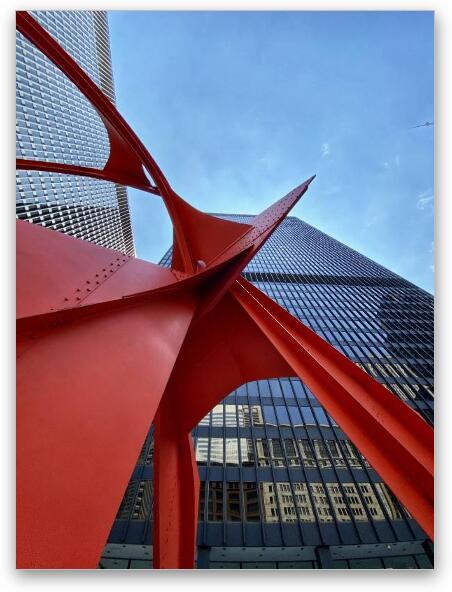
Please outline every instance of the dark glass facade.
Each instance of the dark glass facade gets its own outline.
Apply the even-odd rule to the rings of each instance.
[[[434,551],[428,538],[362,455],[302,382],[293,377],[250,382],[225,397],[200,423],[193,433],[201,482],[197,566],[203,568],[432,568]],[[433,424],[433,296],[293,216],[286,219],[246,269],[244,276],[319,334]],[[106,568],[145,568],[151,565],[153,439],[151,430],[142,450],[114,524],[100,566]],[[221,216],[246,223],[248,216]],[[170,250],[161,261],[169,266]]]
[[[100,118],[84,96],[55,66],[20,33],[16,31],[16,152],[18,157],[100,168],[104,167],[109,155],[109,143],[106,130]],[[16,213],[18,218],[42,225],[131,255],[135,253],[126,188],[117,184],[81,177],[36,171],[16,171]],[[107,15],[105,11],[37,11],[31,13],[38,21],[64,48],[113,102],[115,101],[110,52]]]

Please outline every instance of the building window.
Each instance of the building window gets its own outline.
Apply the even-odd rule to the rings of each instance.
[[[353,516],[356,521],[367,521],[368,519],[362,502],[358,492],[354,484],[352,483],[343,483],[343,487],[349,505]]]
[[[359,459],[360,455],[357,449],[354,445],[350,440],[340,440],[348,463],[351,468],[355,468],[362,469],[362,465]]]
[[[329,423],[326,415],[323,409],[319,407],[314,407],[313,410],[319,425],[329,427]]]
[[[326,486],[330,495],[331,502],[338,522],[349,522],[351,519],[347,506],[338,486],[338,483],[327,483]]]
[[[212,426],[221,427],[223,427],[224,423],[223,416],[223,404],[219,404],[214,407],[211,413],[212,422]]]
[[[303,426],[303,423],[300,412],[298,408],[299,407],[289,406],[288,408],[288,412],[293,426],[295,427],[299,427]]]
[[[153,463],[154,451],[154,442],[153,437],[150,443],[149,448],[145,457],[145,462],[143,463],[147,466],[151,465]]]
[[[275,411],[273,405],[264,405],[263,408],[263,412],[266,425],[272,426],[276,426],[277,425],[277,421]]]
[[[253,425],[257,427],[262,426],[264,425],[264,421],[263,416],[262,409],[260,405],[252,405],[250,406],[252,421]]]
[[[276,408],[276,412],[278,423],[279,424],[277,425],[290,427],[290,423],[288,414],[287,409],[285,406],[281,406],[277,405]]]
[[[301,410],[304,422],[307,425],[316,425],[316,424],[312,410],[308,407],[301,407]]]
[[[311,502],[309,496],[307,485],[306,483],[295,482],[293,484],[294,496],[300,522],[314,522],[315,520]]]
[[[238,426],[241,427],[250,427],[251,425],[251,420],[250,409],[249,405],[239,405],[237,406],[238,416]]]
[[[278,379],[271,379],[268,381],[270,385],[271,395],[274,398],[282,398],[283,396],[280,383]]]
[[[196,460],[198,464],[203,465],[207,465],[208,455],[208,451],[209,439],[205,437],[198,437],[196,441]]]
[[[320,468],[327,468],[331,467],[331,462],[329,458],[327,449],[324,441],[319,439],[313,439],[314,448],[318,464]]]
[[[376,483],[374,484],[382,502],[390,518],[390,519],[397,520],[403,519],[400,511],[398,502],[396,498],[392,492],[388,489],[384,483]]]
[[[208,506],[208,521],[213,522],[223,522],[223,482],[217,481],[209,481]]]
[[[152,519],[153,489],[153,482],[150,480],[143,480],[145,481],[140,481],[132,513],[132,520],[147,520]]]
[[[135,480],[129,482],[128,486],[124,495],[119,509],[117,514],[116,519],[129,519],[133,504],[134,504],[135,496],[138,482]]]
[[[333,518],[331,508],[322,483],[314,482],[309,484],[311,489],[312,498],[318,518],[319,522],[333,522]]]
[[[227,520],[234,522],[241,521],[241,515],[240,492],[240,482],[226,482],[226,500]]]
[[[310,441],[307,439],[298,439],[298,443],[304,467],[311,468],[316,468],[317,466],[315,459],[314,453],[312,449]]]
[[[205,511],[205,499],[206,483],[203,481],[201,481],[200,484],[199,500],[198,515],[198,520],[200,521],[204,521],[205,519],[204,513]]]
[[[270,447],[273,466],[278,467],[285,467],[285,459],[283,449],[281,444],[281,440],[278,438],[270,438],[269,441],[269,447]]]
[[[223,438],[211,438],[210,447],[210,465],[223,465],[224,460],[223,453]]]
[[[266,438],[256,438],[256,450],[258,466],[270,466],[270,455],[269,450],[268,443]]]
[[[198,425],[201,426],[209,426],[210,424],[210,418],[211,416],[210,411],[199,423]]]
[[[230,404],[225,404],[224,409],[225,407],[225,423],[226,427],[235,427],[237,426],[236,405]]]
[[[326,443],[330,454],[333,460],[335,466],[339,468],[345,467],[345,462],[342,455],[338,442],[335,440],[327,440]]]
[[[261,504],[263,515],[263,522],[279,522],[279,513],[276,499],[275,490],[275,486],[273,482],[262,482],[259,484],[260,488]]]
[[[259,522],[260,520],[258,493],[257,486],[255,482],[243,482],[243,493],[244,507],[245,521],[250,522]]]
[[[294,392],[292,388],[291,384],[289,380],[281,380],[280,382],[284,396],[287,399],[293,399],[294,397]]]
[[[296,447],[295,440],[290,438],[284,439],[284,444],[287,461],[288,466],[300,466],[300,460],[297,448]]]
[[[384,520],[385,518],[382,509],[374,492],[370,483],[363,483],[359,482],[358,485],[372,519],[376,521]]]
[[[262,397],[266,397],[270,398],[272,396],[270,391],[269,382],[266,380],[260,380],[258,381],[260,396]],[[254,396],[258,396],[257,390]]]
[[[253,440],[250,438],[240,438],[239,442],[240,444],[240,448],[241,464],[244,466],[253,466],[255,461],[254,456]]]
[[[238,442],[237,438],[225,438],[225,444],[226,466],[238,466],[239,464]]]
[[[291,490],[290,483],[281,483],[276,483],[276,488],[280,511],[281,519],[282,522],[297,522],[297,513],[295,507],[294,499]]]

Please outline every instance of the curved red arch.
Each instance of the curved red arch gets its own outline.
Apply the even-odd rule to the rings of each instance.
[[[138,137],[108,98],[74,60],[27,11],[17,11],[16,16],[16,29],[21,33],[68,77],[91,103],[104,123],[108,134],[110,145],[110,156],[104,168],[99,170],[87,167],[79,167],[57,163],[17,159],[17,169],[31,169],[63,173],[76,174],[119,183],[130,186],[161,196],[165,204],[173,224],[176,242],[181,256],[184,271],[191,272],[195,270],[190,250],[183,231],[182,222],[174,198],[174,193],[168,181],[163,173]],[[150,184],[143,170],[143,166],[155,181],[155,187]]]

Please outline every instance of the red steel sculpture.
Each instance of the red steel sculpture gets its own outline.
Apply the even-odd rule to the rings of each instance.
[[[17,168],[75,174],[125,184],[162,197],[175,227],[171,270],[23,221],[17,221],[17,567],[22,568],[96,568],[138,454],[151,424],[155,425],[154,568],[193,568],[196,544],[199,480],[190,431],[225,395],[245,382],[266,378],[297,375],[311,390],[428,534],[433,539],[433,431],[421,416],[241,276],[242,271],[305,192],[313,176],[252,220],[252,224],[239,224],[202,213],[177,196],[151,156],[111,102],[74,61],[27,12],[17,12],[17,29],[58,67],[89,100],[105,124],[110,142],[110,156],[103,170],[51,162],[17,159]]]

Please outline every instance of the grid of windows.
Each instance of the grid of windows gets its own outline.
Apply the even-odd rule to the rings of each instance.
[[[199,521],[216,522],[234,522],[297,523],[332,522],[335,515],[337,522],[365,522],[370,520],[381,521],[386,519],[382,506],[389,511],[392,519],[401,521],[403,510],[386,486],[382,483],[359,482],[358,484],[333,482],[324,484],[320,482],[243,481],[203,481],[200,492],[199,509]],[[133,479],[129,484],[117,514],[117,519],[136,520],[152,520],[153,488],[152,480],[137,480]]]
[[[94,109],[76,87],[38,50],[17,31],[16,36],[16,152],[18,157],[68,163],[99,168],[104,166],[109,156],[109,141],[104,125]],[[16,171],[16,215],[20,219],[39,224],[131,255],[135,254],[126,189],[120,185],[81,177],[36,171]],[[114,94],[108,33],[107,14],[102,11],[39,11],[31,13],[38,21],[63,47],[101,88],[111,101],[115,100]]]
[[[230,393],[203,418],[193,433],[195,452],[202,484],[198,540],[201,545],[225,545],[227,549],[237,544],[238,537],[244,547],[276,544],[293,545],[320,544],[328,548],[338,544],[348,546],[426,540],[426,536],[353,443],[319,403],[312,392],[297,378],[287,377],[249,382]],[[247,278],[422,415],[428,422],[433,423],[433,297],[427,293],[296,218],[287,218],[243,273]],[[360,567],[361,559],[339,560],[346,567]],[[374,558],[381,567],[390,566],[390,558]],[[241,222],[250,222],[247,216],[223,216]],[[162,260],[162,265],[170,265],[171,249]]]

